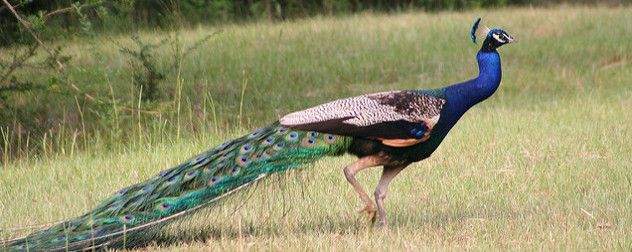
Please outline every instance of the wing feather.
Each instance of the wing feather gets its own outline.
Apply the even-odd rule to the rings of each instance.
[[[300,130],[310,130],[329,133],[383,139],[401,139],[396,141],[386,141],[395,145],[424,141],[429,138],[430,132],[439,119],[441,110],[446,100],[419,92],[399,91],[392,91],[365,95],[337,100],[304,110],[288,114],[279,120],[282,125]],[[419,128],[424,129],[423,134],[412,133]]]

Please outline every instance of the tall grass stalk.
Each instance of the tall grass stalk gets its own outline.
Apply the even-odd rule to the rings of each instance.
[[[239,123],[239,128],[242,129],[243,129],[242,125],[243,117],[243,107],[246,89],[247,88],[248,80],[246,75],[246,71],[244,70],[242,73],[243,76],[242,81],[242,85],[240,98],[239,109],[239,117],[238,115]]]
[[[86,126],[84,118],[84,112],[78,101],[77,97],[75,95],[74,99],[75,98],[76,105],[80,116],[81,123],[81,127],[83,139],[83,146],[88,146]],[[73,139],[73,143],[74,145],[74,141]],[[61,133],[60,136],[61,138]]]
[[[10,137],[11,135],[10,130],[7,126],[6,130],[4,127],[0,127],[0,132],[2,135],[3,140],[4,144],[3,149],[3,167],[7,167],[9,161],[10,151],[11,146],[10,145]]]
[[[182,91],[184,83],[184,79],[182,79],[178,76],[176,88],[177,88],[176,94],[176,116],[177,118],[176,123],[177,123],[176,127],[177,127],[176,139],[180,139],[181,129],[181,113],[182,95]]]
[[[108,84],[110,91],[111,100],[113,108],[115,124],[115,128],[113,129],[116,133],[120,129],[119,114],[117,103],[113,88],[112,83],[108,81]]]
[[[145,141],[143,141],[143,137],[144,133],[142,121],[142,112],[141,114],[142,108],[142,102],[143,86],[141,85],[139,89],[137,104],[137,119],[138,133],[137,131],[138,137],[138,141],[136,147],[141,147],[138,145],[142,145]]]
[[[71,144],[70,157],[72,158],[74,155],[75,148],[77,147],[76,145],[76,141],[78,133],[74,132],[72,136],[73,136],[72,139]],[[86,142],[84,139],[84,147],[86,143]],[[85,131],[84,134],[85,136]]]
[[[205,97],[204,101],[205,101],[203,108],[204,108],[204,112],[203,113],[205,119],[206,117],[206,103],[208,100],[209,104],[212,117],[212,121],[214,132],[216,135],[220,133],[219,128],[219,122],[217,116],[215,105],[215,103],[213,99],[213,94],[208,88],[208,82],[209,81],[205,80],[205,87],[206,92],[205,93]]]
[[[44,157],[48,157],[48,151],[47,144],[48,132],[45,132],[44,134],[41,143],[42,141],[42,148]]]

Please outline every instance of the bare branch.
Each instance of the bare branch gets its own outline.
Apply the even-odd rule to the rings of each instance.
[[[73,7],[66,7],[68,8],[64,8],[56,10],[55,10],[45,15],[44,16],[44,17],[49,18],[55,15],[68,12],[73,10],[75,8]],[[79,9],[96,5],[101,4],[99,3],[87,3],[89,4],[84,4],[79,6]]]
[[[30,23],[29,23],[20,17],[13,7],[8,1],[9,0],[3,0],[3,1],[6,6],[13,14],[16,18],[29,32],[32,36],[40,45],[44,50],[48,52],[51,58],[56,61],[60,70],[64,69],[64,65],[60,62],[55,53],[49,49],[48,48],[38,37],[32,30],[30,27]]]
[[[19,9],[18,8],[22,7],[22,3],[18,4],[11,6],[15,9]],[[0,9],[0,13],[6,9],[6,6],[1,6]]]

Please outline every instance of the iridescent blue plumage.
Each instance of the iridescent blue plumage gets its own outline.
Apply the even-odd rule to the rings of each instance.
[[[476,43],[476,32],[478,29],[478,27],[482,19],[480,16],[475,22],[472,28],[470,35],[472,40],[475,45]]]
[[[498,88],[502,75],[500,58],[496,48],[516,41],[504,31],[486,29],[485,39],[477,56],[479,75],[474,79],[439,89],[427,90],[392,91],[343,99],[286,115],[277,122],[239,138],[225,142],[180,165],[162,172],[143,182],[117,191],[93,210],[84,215],[22,238],[4,241],[3,250],[14,251],[55,251],[82,250],[96,248],[128,248],[146,243],[151,240],[162,226],[180,216],[214,203],[227,195],[271,174],[303,166],[325,156],[334,156],[348,153],[358,156],[358,160],[344,168],[344,174],[366,205],[361,211],[366,211],[370,220],[376,221],[376,208],[355,178],[356,172],[369,167],[384,166],[383,174],[374,192],[380,224],[386,224],[384,201],[389,183],[402,170],[410,164],[427,158],[433,153],[452,128],[468,109],[492,95]],[[471,33],[472,39],[476,44],[476,32],[481,31],[479,18],[475,23]]]

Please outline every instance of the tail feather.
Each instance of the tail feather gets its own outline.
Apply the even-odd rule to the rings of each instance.
[[[278,122],[241,137],[224,143],[176,167],[166,170],[143,182],[123,189],[115,193],[90,212],[78,218],[69,220],[45,230],[20,238],[3,242],[2,249],[32,251],[81,250],[106,247],[111,248],[135,247],[151,240],[164,225],[175,218],[192,212],[202,207],[215,203],[222,198],[272,173],[279,173],[291,168],[297,168],[326,156],[342,155],[348,148],[352,139],[348,137],[313,132],[293,131],[281,126]]]

